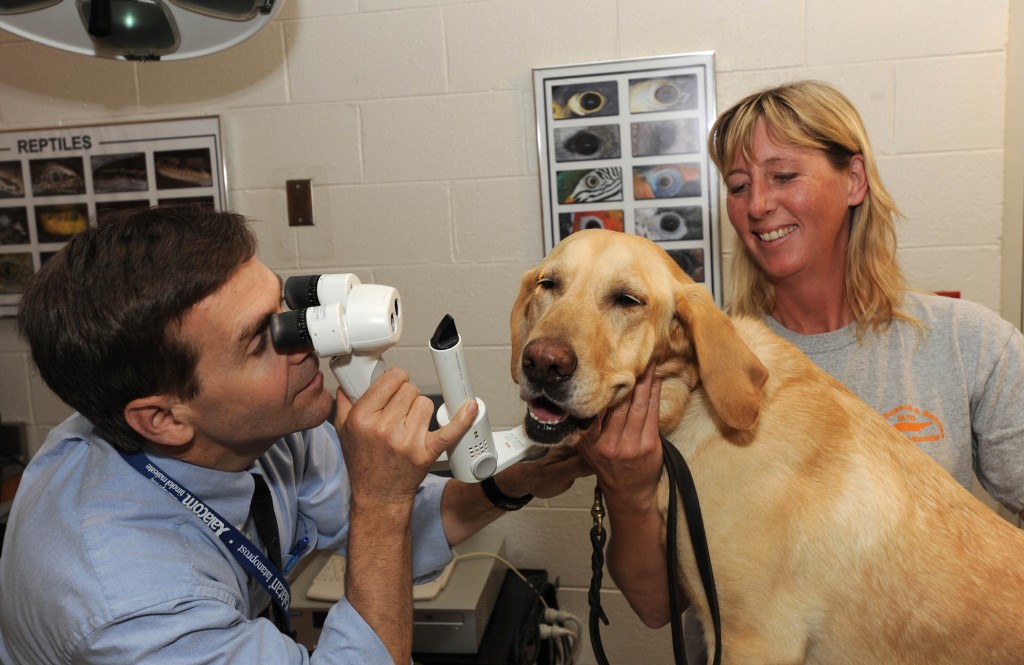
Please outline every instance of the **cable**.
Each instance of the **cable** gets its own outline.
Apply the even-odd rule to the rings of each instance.
[[[476,558],[493,558],[506,565],[510,571],[517,576],[533,590],[546,610],[548,605],[543,596],[538,593],[526,576],[522,574],[516,566],[501,556],[490,552],[479,551],[460,554],[455,556],[453,561],[458,561]]]
[[[542,639],[549,639],[563,637],[569,637],[575,640],[578,636],[576,631],[561,626],[545,624],[539,624],[539,634]]]
[[[557,655],[555,662],[571,664],[576,662],[580,643],[578,631],[561,626],[545,624],[538,625],[538,634],[541,640],[551,640]]]
[[[543,623],[541,629],[541,637],[545,638],[546,634],[551,637],[560,637],[569,638],[571,648],[568,662],[572,664],[576,661],[581,644],[579,636],[582,629],[582,625],[578,617],[567,611],[550,608],[546,608],[544,614],[544,622],[551,625],[552,631],[545,631]],[[575,624],[575,630],[560,625],[568,622]]]
[[[566,611],[550,606],[544,596],[545,591],[554,593],[557,587],[546,580],[535,584],[513,564],[501,556],[490,552],[478,551],[455,555],[454,561],[458,561],[477,558],[492,558],[502,563],[515,575],[526,584],[542,607],[529,611],[530,620],[523,623],[527,626],[537,626],[536,632],[516,636],[515,662],[526,662],[525,654],[534,638],[546,641],[550,644],[548,665],[573,665],[577,660],[581,642],[579,638],[582,627],[580,620],[574,615]],[[575,630],[563,625],[569,623],[575,624]]]
[[[578,617],[567,611],[563,610],[548,608],[544,614],[544,621],[549,624],[562,624],[569,622],[575,624],[576,628],[573,632],[572,649],[572,654],[569,662],[575,662],[581,644],[578,637],[582,629],[582,625]]]
[[[567,611],[551,608],[545,608],[544,619],[545,623],[559,623],[570,620],[578,622],[577,617]]]
[[[568,641],[571,646],[568,650],[567,660],[565,662],[571,664],[576,662],[578,646],[580,644],[578,630],[573,630],[562,626],[545,624],[539,624],[539,635],[541,639],[555,639],[554,643],[558,646],[560,657],[559,661],[566,657],[562,650],[566,647],[565,641]]]

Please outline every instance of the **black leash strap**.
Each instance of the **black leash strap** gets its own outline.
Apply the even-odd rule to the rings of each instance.
[[[590,589],[588,595],[588,602],[590,607],[589,622],[589,629],[592,648],[598,665],[608,665],[601,640],[599,620],[608,625],[609,621],[601,605],[600,596],[600,590],[603,576],[604,556],[604,547],[606,540],[606,532],[603,526],[604,510],[602,492],[599,486],[595,485],[594,494],[594,501],[591,511],[594,523],[590,533],[590,537],[593,549],[592,554],[592,576]]]
[[[676,494],[680,493],[684,509],[691,543],[712,619],[715,637],[715,650],[713,664],[719,665],[721,661],[722,642],[721,637],[721,621],[716,590],[706,536],[697,493],[689,468],[678,449],[662,437],[664,464],[669,476],[669,515],[667,521],[666,548],[674,649],[678,650],[683,645],[682,621],[678,595],[678,571]],[[686,663],[684,654],[682,663]]]
[[[685,460],[676,448],[662,437],[664,465],[670,479],[666,540],[667,567],[674,655],[677,665],[687,665],[683,635],[682,618],[678,595],[677,510],[677,493],[681,495],[691,542],[712,618],[715,635],[714,665],[720,665],[722,648],[720,615],[717,596],[699,501],[693,479]],[[594,502],[591,512],[595,522],[590,534],[593,547],[591,587],[588,596],[590,607],[589,629],[592,647],[598,665],[609,665],[601,642],[599,620],[609,624],[600,602],[600,592],[604,561],[603,551],[606,535],[603,525],[604,511],[601,489],[595,485]]]

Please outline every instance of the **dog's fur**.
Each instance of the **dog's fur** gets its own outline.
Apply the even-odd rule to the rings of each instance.
[[[530,409],[525,420],[528,435],[541,443],[574,443],[593,418],[628,395],[652,358],[661,381],[660,430],[687,459],[700,497],[722,617],[723,664],[1024,664],[1024,534],[994,514],[873,410],[754,318],[728,318],[714,303],[705,286],[694,284],[654,242],[628,234],[588,229],[565,238],[538,267],[525,273],[511,316],[513,377]],[[685,527],[680,526],[679,557],[684,588],[705,627],[712,624]],[[665,477],[658,490],[663,514],[668,503]],[[712,654],[715,635],[704,629]]]

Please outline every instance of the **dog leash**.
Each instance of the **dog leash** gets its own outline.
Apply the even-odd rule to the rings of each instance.
[[[720,665],[722,649],[720,612],[703,522],[696,490],[689,468],[678,449],[662,437],[664,465],[670,479],[668,505],[673,508],[667,512],[666,548],[673,648],[676,665],[687,665],[683,636],[682,617],[678,596],[677,510],[676,509],[677,492],[681,495],[691,542],[712,618],[715,637],[714,665]],[[598,665],[609,665],[600,639],[600,621],[607,625],[609,621],[601,605],[600,594],[603,573],[606,533],[603,524],[604,515],[603,496],[599,486],[595,486],[594,501],[591,511],[594,522],[590,535],[593,548],[592,561],[592,578],[588,598],[590,608],[589,625],[592,648]]]

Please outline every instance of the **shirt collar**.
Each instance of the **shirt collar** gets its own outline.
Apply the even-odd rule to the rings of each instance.
[[[230,472],[203,467],[169,457],[147,448],[146,454],[164,473],[186,488],[189,492],[219,513],[224,519],[235,525],[244,524],[250,511],[250,505],[254,489],[254,484],[249,471]]]

